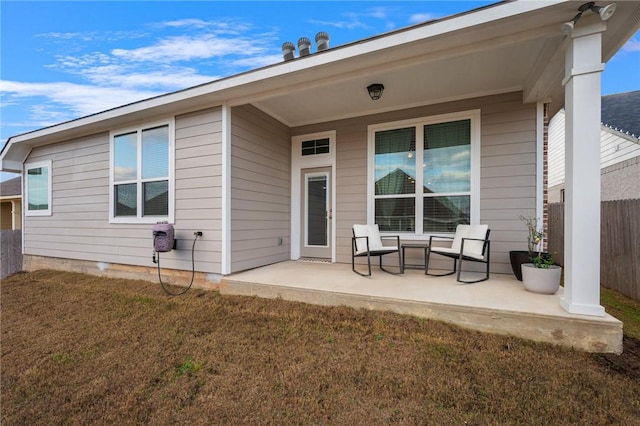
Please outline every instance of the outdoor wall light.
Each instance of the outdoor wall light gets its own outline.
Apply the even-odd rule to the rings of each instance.
[[[372,100],[377,100],[381,98],[384,88],[383,84],[376,83],[369,85],[367,88],[368,93]]]
[[[614,13],[616,9],[616,3],[612,3],[604,7],[596,6],[594,1],[582,4],[578,9],[579,12],[569,21],[561,25],[561,30],[563,34],[570,34],[573,30],[576,24],[582,15],[585,11],[590,10],[595,13],[599,15],[602,21],[608,20]]]
[[[607,20],[613,15],[615,11],[617,6],[615,2],[603,7],[597,6],[596,6],[592,2],[592,6],[590,8],[593,12],[599,14],[602,21],[606,21]]]

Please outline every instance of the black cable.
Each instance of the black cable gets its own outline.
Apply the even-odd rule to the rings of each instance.
[[[195,269],[194,255],[195,245],[199,234],[195,234],[195,236],[192,247],[192,275],[191,280],[189,284],[185,289],[180,292],[176,293],[171,293],[165,286],[161,278],[160,265],[160,252],[157,253],[157,261],[158,277],[162,288],[167,295],[172,296],[177,296],[185,294],[191,287],[194,281]]]

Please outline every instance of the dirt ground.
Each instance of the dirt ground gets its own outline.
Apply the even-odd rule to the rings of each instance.
[[[600,359],[602,363],[606,365],[611,369],[630,378],[640,381],[640,340],[626,335],[623,338],[623,354],[619,356],[610,354],[596,355],[596,357]]]
[[[638,340],[626,336],[624,355],[596,355],[539,343],[465,330],[448,324],[389,313],[338,307],[322,307],[277,300],[222,296],[214,291],[192,290],[180,297],[166,297],[158,284],[42,270],[3,279],[0,287],[1,341],[1,425],[110,424],[210,424],[425,425],[564,425],[640,425],[640,347]]]

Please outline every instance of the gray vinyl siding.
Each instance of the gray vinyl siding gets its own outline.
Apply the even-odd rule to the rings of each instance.
[[[603,125],[600,132],[601,154],[600,158],[601,178],[601,200],[611,200],[637,198],[640,191],[637,187],[637,163],[640,156],[640,140],[631,136],[616,131]],[[562,109],[552,119],[549,126],[549,202],[561,202],[561,192],[565,187],[565,113]],[[635,168],[627,168],[631,165],[636,164]]]
[[[490,105],[482,108],[481,149],[481,180],[480,221],[489,225],[491,236],[492,271],[510,273],[509,250],[527,250],[527,229],[518,216],[536,217],[536,104],[524,105],[518,93],[517,96],[503,96]]]
[[[231,273],[290,259],[290,244],[291,142],[289,128],[251,105],[232,108],[231,131],[232,136],[231,163],[231,249],[232,253]]]
[[[119,264],[155,267],[152,261],[152,224],[109,224],[109,133],[95,135],[37,148],[32,151],[27,162],[52,160],[52,216],[25,217],[24,254]],[[220,273],[220,174],[221,116],[219,108],[175,117],[175,225],[178,250],[162,254],[162,268],[191,270],[191,248],[194,230],[203,231],[204,235],[197,243],[195,255],[196,270],[201,272]]]
[[[336,204],[335,209],[337,262],[350,263],[351,228],[354,223],[365,223],[367,218],[367,125],[476,109],[481,110],[481,121],[480,222],[488,224],[491,230],[491,244],[492,272],[511,273],[508,251],[526,249],[526,229],[518,219],[519,215],[535,215],[536,199],[536,104],[523,105],[521,92],[512,93],[433,105],[369,116],[292,128],[293,136],[332,130],[336,130]]]

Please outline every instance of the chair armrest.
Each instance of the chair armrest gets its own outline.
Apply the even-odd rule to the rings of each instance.
[[[381,235],[380,237],[382,242],[385,239],[392,239],[392,238],[396,240],[396,245],[399,249],[400,245],[400,237],[396,235]]]
[[[430,235],[429,240],[429,247],[432,247],[432,242],[434,238],[440,239],[444,239],[453,241],[454,237],[448,236],[444,236]]]

